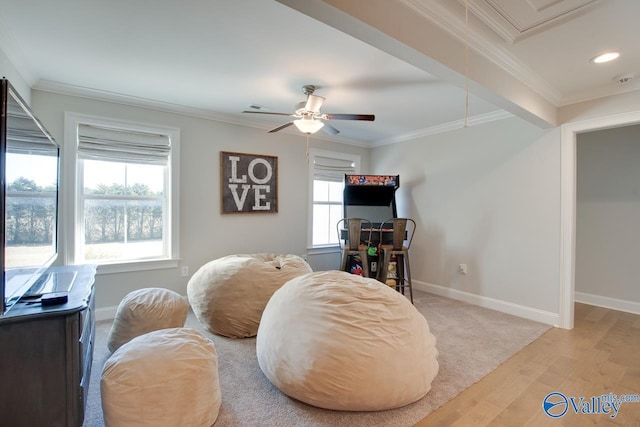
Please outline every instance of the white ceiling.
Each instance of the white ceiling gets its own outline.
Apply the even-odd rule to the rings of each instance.
[[[116,101],[170,109],[268,130],[286,122],[288,117],[241,114],[253,104],[278,112],[292,113],[296,103],[305,100],[301,87],[307,83],[318,86],[316,94],[327,98],[321,111],[328,113],[376,114],[375,122],[331,121],[342,132],[333,138],[320,132],[314,136],[369,147],[463,125],[466,113],[464,75],[470,75],[469,124],[527,110],[516,93],[500,93],[506,72],[554,107],[640,88],[636,78],[623,85],[616,82],[616,76],[640,72],[639,26],[640,4],[637,0],[469,0],[469,25],[465,27],[465,0],[207,0],[176,1],[172,0],[82,0],[0,0],[0,46],[32,88],[97,96]],[[468,40],[471,55],[445,37],[423,41],[437,51],[435,60],[414,58],[422,53],[393,44],[378,35],[384,30],[354,23],[353,19],[331,5],[368,13],[387,13],[386,8],[410,10],[416,22],[388,22],[409,37],[430,26],[446,30],[453,40]],[[588,59],[610,48],[623,52],[620,60],[597,67]],[[476,54],[482,54],[496,71],[482,74],[473,69]],[[510,7],[517,3],[528,8],[516,10]],[[409,50],[415,60],[406,62]],[[292,126],[283,132],[298,132]],[[361,8],[368,4],[373,11]]]

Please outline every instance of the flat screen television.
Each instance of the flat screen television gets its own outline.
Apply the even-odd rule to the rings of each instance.
[[[18,300],[42,281],[48,268],[57,259],[58,201],[60,153],[59,146],[32,112],[29,107],[6,79],[1,79],[0,158],[0,203],[2,208],[0,218],[0,270],[2,274],[2,283],[0,289],[0,317],[12,308]]]

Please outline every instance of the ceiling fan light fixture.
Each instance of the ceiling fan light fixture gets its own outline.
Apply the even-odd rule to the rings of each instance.
[[[325,125],[322,121],[311,118],[302,118],[293,121],[294,125],[302,132],[307,134],[311,134],[315,133],[321,129]]]

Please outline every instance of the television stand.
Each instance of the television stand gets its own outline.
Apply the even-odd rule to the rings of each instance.
[[[56,305],[42,306],[35,297],[18,301],[13,308],[0,318],[0,413],[3,421],[13,426],[61,426],[80,427],[84,420],[84,412],[90,377],[95,333],[94,298],[94,279],[96,267],[92,265],[50,267],[47,273],[67,277],[74,276],[73,284],[68,291],[67,302]]]

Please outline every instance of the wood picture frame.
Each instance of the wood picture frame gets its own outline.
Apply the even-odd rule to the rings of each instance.
[[[278,213],[278,171],[277,166],[278,160],[277,156],[220,151],[221,188],[221,213],[225,214],[240,213]]]

